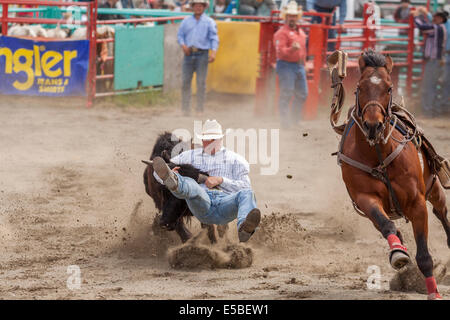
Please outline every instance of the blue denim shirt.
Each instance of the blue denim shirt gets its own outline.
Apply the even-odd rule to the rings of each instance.
[[[178,31],[177,37],[179,45],[185,45],[189,47],[193,46],[199,49],[210,50],[218,51],[219,40],[217,32],[217,26],[214,20],[209,17],[205,14],[201,14],[199,21],[193,15],[185,18],[182,22]]]

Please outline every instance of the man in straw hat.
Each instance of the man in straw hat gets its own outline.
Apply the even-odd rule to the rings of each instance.
[[[250,184],[249,173],[249,164],[243,157],[223,147],[222,142],[223,135],[221,125],[215,120],[208,120],[203,124],[202,134],[197,136],[202,140],[202,148],[185,151],[170,160],[176,164],[190,164],[209,175],[204,183],[200,184],[191,178],[178,175],[178,166],[171,170],[160,156],[153,159],[154,176],[159,182],[164,184],[176,198],[185,199],[190,210],[203,224],[226,224],[237,218],[238,235],[240,242],[246,242],[252,236],[260,222],[261,216],[260,210],[256,206],[256,200]]]
[[[308,94],[308,90],[305,70],[304,66],[306,57],[306,35],[297,25],[297,20],[301,17],[302,13],[301,6],[300,9],[295,1],[290,1],[287,7],[283,11],[285,18],[285,24],[274,34],[274,41],[276,49],[276,56],[277,60],[276,69],[278,75],[280,91],[279,102],[280,119],[283,127],[287,128],[298,123],[301,116],[301,111]],[[292,112],[290,110],[290,103],[292,96],[294,96]]]
[[[196,73],[197,91],[197,111],[200,115],[203,111],[203,106],[205,97],[208,63],[214,62],[219,42],[217,31],[217,26],[214,20],[207,16],[204,12],[208,4],[208,0],[192,0],[191,4],[193,11],[193,15],[186,17],[180,25],[177,37],[184,54],[184,58],[182,68],[182,108],[184,115],[190,115],[191,83],[194,72]]]

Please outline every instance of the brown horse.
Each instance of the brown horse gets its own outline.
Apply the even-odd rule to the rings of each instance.
[[[395,129],[392,112],[392,84],[390,76],[393,66],[392,58],[372,51],[366,51],[359,58],[360,77],[356,94],[356,105],[351,111],[338,155],[341,165],[343,179],[356,209],[369,218],[387,240],[390,247],[390,264],[397,270],[411,262],[406,248],[403,244],[402,237],[391,219],[400,215],[411,221],[417,248],[416,261],[419,268],[425,277],[429,299],[441,299],[433,273],[433,262],[429,252],[427,243],[428,233],[428,217],[426,200],[431,202],[435,214],[441,222],[447,235],[447,243],[450,248],[450,224],[447,218],[447,211],[445,195],[439,181],[431,172],[423,150],[419,149],[423,157],[423,172],[420,161],[417,148],[412,139],[407,139],[400,131]]]

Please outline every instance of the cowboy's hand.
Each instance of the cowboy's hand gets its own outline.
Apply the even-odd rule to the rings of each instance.
[[[208,61],[210,63],[214,62],[215,60],[216,55],[216,51],[212,50],[209,56]]]
[[[182,48],[185,55],[188,56],[191,54],[191,49],[185,45],[183,45]]]
[[[218,176],[211,176],[206,179],[205,184],[209,189],[211,189],[219,185],[223,182],[223,178]]]
[[[300,49],[300,44],[297,42],[293,42],[292,47],[295,51],[296,50]]]
[[[173,172],[180,173],[177,171],[181,168],[178,166],[176,168],[175,166],[172,170]]]

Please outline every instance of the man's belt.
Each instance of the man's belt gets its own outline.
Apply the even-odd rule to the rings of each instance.
[[[210,51],[207,49],[203,49],[197,48],[193,46],[190,48],[192,53],[203,52]]]
[[[279,60],[287,63],[300,65],[303,66],[305,65],[305,62],[303,60],[295,61],[290,61],[279,59]]]

